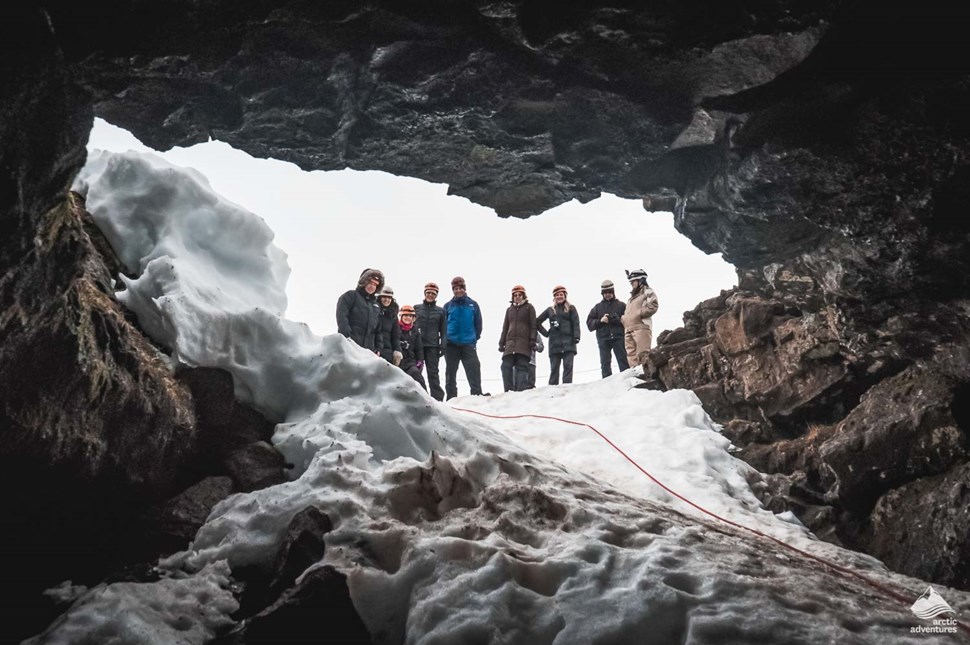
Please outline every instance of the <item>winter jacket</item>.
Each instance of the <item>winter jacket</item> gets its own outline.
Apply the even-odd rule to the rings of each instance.
[[[434,347],[439,347],[445,342],[446,331],[444,310],[434,302],[430,303],[424,301],[414,306],[416,314],[415,324],[419,329],[423,346],[427,348]]]
[[[396,301],[392,301],[388,307],[379,306],[380,312],[380,329],[382,340],[382,345],[380,353],[382,357],[389,362],[393,362],[393,352],[401,350],[400,343],[400,329],[398,323],[398,315],[399,307]]]
[[[466,295],[460,297],[454,297],[444,305],[443,309],[446,317],[446,342],[453,345],[474,346],[482,334],[482,317],[478,304]]]
[[[364,348],[373,351],[380,351],[382,347],[380,328],[380,308],[375,295],[367,294],[362,286],[356,289],[345,292],[338,300],[336,313],[338,332]]]
[[[507,309],[499,342],[499,349],[504,355],[519,354],[530,356],[536,346],[537,328],[535,308],[526,301],[519,305],[512,304]]]
[[[626,309],[626,304],[614,297],[610,300],[603,299],[593,307],[587,318],[587,326],[590,331],[595,331],[598,342],[615,339],[621,339],[624,335],[624,327],[621,319]],[[609,322],[603,323],[601,319],[606,314],[609,318]]]
[[[652,322],[651,317],[658,311],[658,300],[654,291],[649,286],[643,285],[632,293],[622,319],[624,330],[631,331],[647,329],[652,331]]]
[[[570,304],[567,309],[565,305],[555,305],[544,310],[537,318],[538,330],[542,335],[549,338],[549,354],[576,353],[581,331],[578,313],[575,307]],[[550,327],[547,331],[542,323],[549,319]]]
[[[412,324],[406,328],[400,321],[398,324],[399,330],[400,346],[402,354],[402,360],[398,367],[405,371],[416,365],[417,360],[424,360],[422,336],[417,326]]]

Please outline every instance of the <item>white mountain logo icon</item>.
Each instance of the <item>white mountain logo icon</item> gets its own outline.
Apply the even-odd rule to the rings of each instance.
[[[914,603],[911,607],[911,611],[918,617],[922,619],[930,619],[944,613],[949,613],[954,614],[955,612],[949,604],[930,586]]]

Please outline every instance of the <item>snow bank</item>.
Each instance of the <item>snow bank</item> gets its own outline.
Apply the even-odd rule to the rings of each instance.
[[[213,563],[192,576],[165,579],[152,583],[118,583],[98,586],[78,600],[43,633],[25,641],[22,645],[75,645],[79,643],[142,643],[148,645],[200,645],[213,639],[219,630],[235,623],[229,615],[238,609],[238,604],[229,590],[229,569],[225,563]]]

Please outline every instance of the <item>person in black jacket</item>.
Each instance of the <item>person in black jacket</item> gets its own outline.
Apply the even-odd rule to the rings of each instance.
[[[356,289],[345,292],[338,300],[336,310],[338,332],[362,347],[379,354],[382,348],[382,342],[380,330],[380,310],[374,294],[384,286],[384,277],[381,271],[368,268],[361,273]]]
[[[439,401],[443,401],[445,393],[440,384],[439,371],[439,360],[444,352],[444,340],[446,336],[444,309],[436,304],[436,299],[439,292],[438,285],[433,282],[428,282],[424,288],[424,301],[414,306],[416,317],[416,324],[420,332],[423,350],[423,359],[426,370],[431,397]]]
[[[381,357],[394,365],[399,365],[402,357],[400,342],[400,329],[398,323],[398,315],[399,307],[394,298],[394,290],[386,284],[377,296],[380,309],[380,329],[382,340]]]
[[[398,324],[400,331],[400,342],[402,358],[398,366],[416,381],[423,389],[427,390],[421,371],[423,364],[423,350],[421,334],[415,323],[415,309],[410,305],[403,305],[400,309],[400,320]]]
[[[604,280],[601,285],[602,300],[593,307],[587,318],[587,326],[590,331],[595,331],[599,348],[602,378],[606,378],[612,374],[611,363],[611,353],[615,356],[619,371],[626,371],[629,367],[624,344],[624,328],[621,318],[625,312],[627,306],[621,301],[616,299],[614,283],[609,280]]]
[[[549,381],[549,385],[557,385],[559,381],[559,368],[562,363],[562,383],[572,383],[574,357],[577,352],[581,329],[578,313],[575,307],[568,302],[566,289],[562,286],[556,286],[553,290],[554,305],[546,309],[537,317],[538,331],[550,339],[548,344],[551,370]],[[542,325],[547,319],[549,323],[549,331]]]

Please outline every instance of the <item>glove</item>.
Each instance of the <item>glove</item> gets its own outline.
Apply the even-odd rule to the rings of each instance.
[[[441,345],[438,349],[438,356],[441,357],[444,355],[444,347],[442,346]]]
[[[423,360],[420,360],[416,361],[415,366],[419,371],[423,369],[424,365],[424,361]]]
[[[610,315],[606,314],[600,319],[601,322],[605,324],[609,322],[609,316]]]
[[[503,352],[505,351],[505,346],[500,344],[498,348],[498,351]]]
[[[402,352],[398,351],[394,351],[392,355],[394,365],[399,366],[403,358]]]
[[[531,342],[530,345],[530,349],[531,351],[535,351],[537,346],[535,342]]]
[[[574,344],[578,344],[580,341],[580,339],[578,338],[574,338],[573,341]]]

